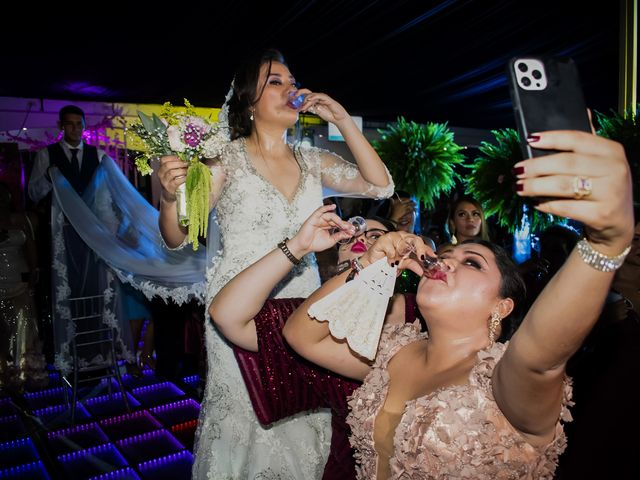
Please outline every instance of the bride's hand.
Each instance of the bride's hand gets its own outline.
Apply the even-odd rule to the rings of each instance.
[[[287,242],[287,246],[297,259],[311,252],[320,252],[334,246],[338,241],[350,238],[356,229],[348,222],[343,220],[333,212],[336,207],[335,203],[317,208],[312,214],[303,224],[295,236]]]
[[[302,89],[298,92],[305,95],[305,99],[300,109],[303,112],[309,112],[319,116],[322,120],[333,123],[338,126],[342,121],[351,119],[351,118],[345,108],[339,103],[324,93],[314,93],[307,89]]]
[[[178,186],[186,182],[188,164],[175,155],[160,156],[160,166],[157,172],[162,188],[162,192],[163,198],[167,201],[174,201],[176,192]]]

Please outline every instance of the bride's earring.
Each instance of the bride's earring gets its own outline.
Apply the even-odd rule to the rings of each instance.
[[[497,331],[502,319],[497,312],[492,312],[489,322],[489,339],[492,346],[496,339],[497,335]]]
[[[253,121],[254,119],[254,110],[251,110],[250,116],[250,120]]]

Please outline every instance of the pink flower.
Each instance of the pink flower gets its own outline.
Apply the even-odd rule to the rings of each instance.
[[[197,148],[201,142],[204,131],[203,127],[189,123],[186,127],[181,139],[191,148]]]

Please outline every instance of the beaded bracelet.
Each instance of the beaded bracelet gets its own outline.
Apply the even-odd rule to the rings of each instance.
[[[289,241],[289,238],[285,237],[285,239],[276,246],[287,256],[287,258],[295,265],[297,265],[301,263],[301,259],[296,258],[291,252],[287,246],[285,242]]]
[[[587,265],[599,271],[606,272],[611,272],[617,270],[624,262],[626,257],[630,251],[631,247],[630,245],[619,255],[612,257],[605,255],[598,251],[584,238],[577,243],[576,247],[581,258]]]

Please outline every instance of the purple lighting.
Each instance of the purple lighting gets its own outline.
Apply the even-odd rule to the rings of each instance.
[[[198,375],[191,375],[193,376],[188,376],[183,378],[183,382],[190,386],[194,388],[197,388],[200,382],[200,376]]]
[[[69,82],[65,83],[61,86],[63,90],[69,92],[87,96],[101,96],[108,95],[112,92],[107,88],[102,86],[91,84],[87,82],[79,81]]]
[[[39,457],[31,438],[28,437],[23,439],[14,440],[0,444],[0,468],[4,468],[29,463],[38,460]]]
[[[152,384],[160,383],[153,370],[149,369],[142,369],[142,377],[135,377],[129,374],[126,374],[122,377],[124,385],[129,388],[137,388],[145,386],[154,385]]]
[[[165,401],[172,400],[185,395],[186,394],[171,382],[163,382],[157,384],[136,388],[131,391],[140,401],[140,402],[146,406],[156,405]]]
[[[70,408],[66,405],[57,405],[36,410],[33,411],[33,414],[41,419],[42,421],[50,426],[58,422],[64,422],[70,415]],[[82,420],[92,417],[82,404],[79,401],[76,406],[76,420]]]
[[[114,471],[127,466],[127,462],[113,444],[106,444],[80,451],[58,456],[59,461],[69,478],[83,478],[100,475]]]
[[[135,472],[132,468],[129,467],[103,474],[89,478],[89,480],[140,480],[140,478]]]
[[[49,480],[49,476],[44,466],[41,461],[38,461],[8,468],[0,471],[0,477],[4,480]]]
[[[64,389],[66,387],[57,387],[24,394],[24,398],[31,409],[35,409],[53,405],[58,405],[64,403],[66,399]],[[67,388],[67,392],[69,395],[69,391]]]
[[[177,478],[190,478],[193,459],[192,454],[185,450],[181,452],[138,464],[138,468],[144,479],[155,480],[173,480]]]
[[[48,374],[49,380],[49,385],[51,386],[55,386],[60,385],[61,379],[60,373],[56,372],[53,372]]]
[[[116,444],[119,449],[131,463],[138,463],[181,451],[184,450],[184,446],[169,433],[165,430],[159,430],[142,434],[119,441]]]
[[[4,417],[0,417],[0,442],[4,442],[10,440],[14,440],[25,436],[26,429],[22,421],[17,414],[12,415]]]
[[[145,410],[129,414],[103,420],[100,423],[102,430],[112,439],[117,440],[125,438],[141,432],[148,432],[162,428],[162,425]]]
[[[55,455],[67,454],[71,452],[85,449],[110,442],[108,438],[100,428],[97,423],[93,422],[48,433],[47,436],[50,445]]]
[[[104,395],[82,400],[82,402],[90,413],[95,416],[110,415],[120,413],[126,409],[123,399],[122,394],[119,392],[111,395]],[[125,392],[130,408],[135,408],[140,406],[140,403],[136,400],[127,392]]]
[[[198,418],[200,411],[200,406],[194,399],[187,399],[156,407],[150,409],[151,413],[157,418],[161,420],[164,424],[168,426],[186,422]]]

